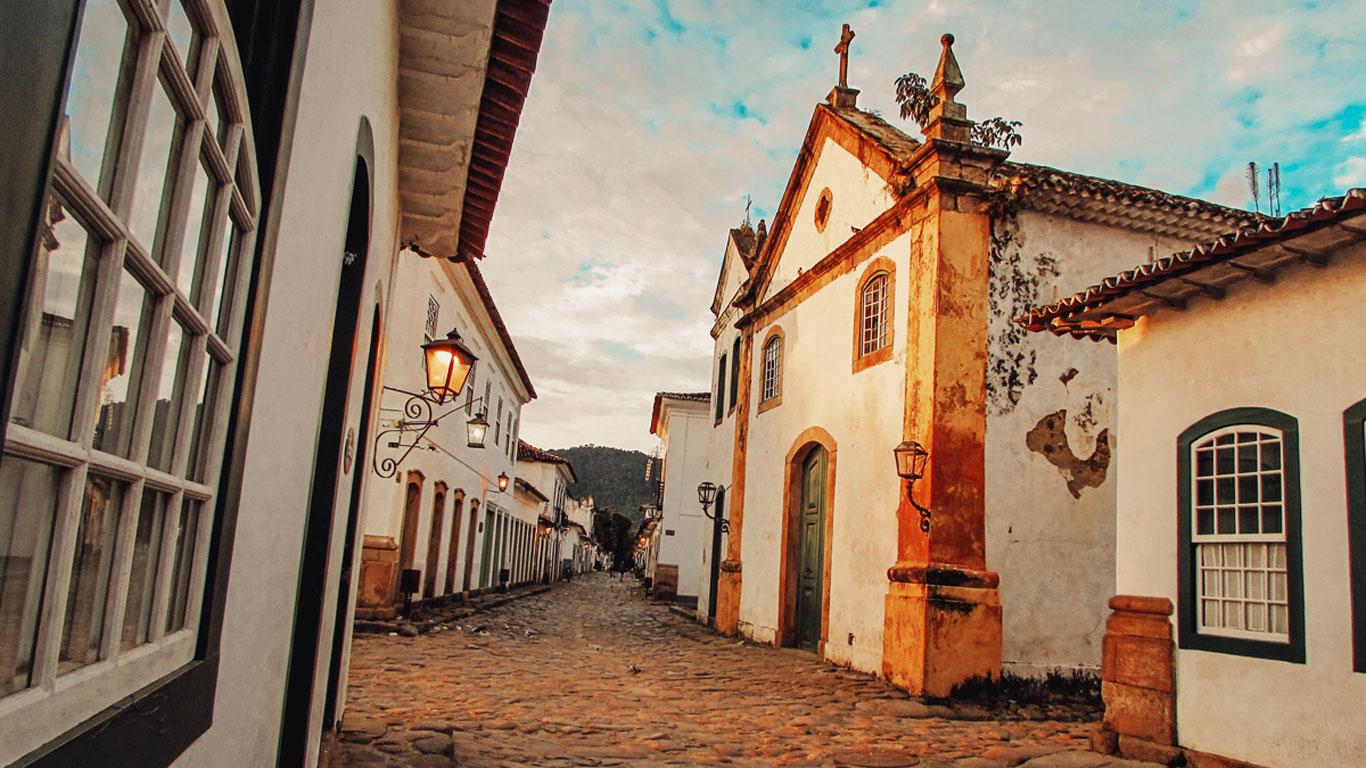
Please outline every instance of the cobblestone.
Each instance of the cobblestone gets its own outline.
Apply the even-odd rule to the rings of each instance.
[[[413,638],[371,634],[355,636],[341,749],[341,766],[460,766],[466,768],[503,768],[507,766],[834,766],[932,768],[1041,768],[1134,766],[1085,751],[1095,723],[1001,719],[978,707],[959,717],[953,708],[922,704],[874,677],[834,667],[800,651],[762,647],[715,634],[643,599],[630,583],[595,574],[469,618],[467,624]]]

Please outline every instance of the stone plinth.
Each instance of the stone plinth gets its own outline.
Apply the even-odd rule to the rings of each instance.
[[[356,618],[369,620],[394,618],[398,613],[393,600],[397,589],[399,546],[392,537],[365,535],[363,543]]]
[[[657,564],[655,573],[652,593],[654,597],[662,599],[671,599],[677,594],[679,566],[672,564]]]
[[[1002,636],[1002,614],[998,591],[998,578],[995,573],[946,567],[894,566],[889,572],[890,585],[885,601],[883,671],[889,681],[914,695],[940,698],[949,696],[955,686],[972,679],[1000,679]]]
[[[1112,612],[1103,641],[1102,671],[1102,694],[1106,708],[1103,726],[1121,736],[1121,746],[1126,737],[1168,746],[1176,743],[1174,650],[1170,618],[1174,607],[1168,598],[1117,595],[1108,602]]]

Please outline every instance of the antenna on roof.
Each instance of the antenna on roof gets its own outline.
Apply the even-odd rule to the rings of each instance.
[[[1248,181],[1252,200],[1255,212],[1260,213],[1260,195],[1258,179],[1258,170],[1256,162],[1249,162],[1247,166],[1246,176]]]
[[[1273,162],[1272,166],[1267,169],[1267,187],[1268,209],[1269,214],[1274,217],[1279,217],[1282,215],[1280,198],[1281,186],[1279,167],[1279,162]]]

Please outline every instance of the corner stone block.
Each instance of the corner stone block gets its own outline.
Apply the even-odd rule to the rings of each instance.
[[[1104,724],[1122,737],[1136,738],[1162,746],[1176,745],[1174,652],[1170,617],[1173,611],[1172,602],[1165,598],[1117,595],[1108,602],[1113,612],[1107,623],[1107,631],[1103,641],[1102,672],[1102,694],[1106,707]]]

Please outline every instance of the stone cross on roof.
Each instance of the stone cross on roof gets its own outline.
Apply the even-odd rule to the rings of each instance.
[[[841,89],[847,89],[847,74],[850,43],[854,38],[855,34],[851,29],[849,24],[845,23],[843,25],[839,44],[834,48],[834,52],[840,55],[840,63],[838,87]]]

